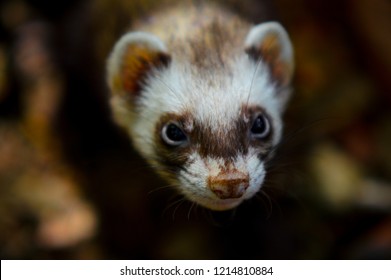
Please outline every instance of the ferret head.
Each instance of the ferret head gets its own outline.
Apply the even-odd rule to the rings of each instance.
[[[143,32],[132,32],[124,35],[116,44],[108,61],[108,82],[112,93],[111,102],[115,120],[128,132],[136,149],[154,166],[159,173],[180,190],[188,199],[210,209],[217,210],[227,210],[235,207],[258,192],[264,181],[266,173],[265,165],[270,158],[281,137],[282,131],[282,123],[281,116],[290,92],[289,85],[293,70],[292,48],[287,34],[280,24],[273,22],[258,25],[250,29],[239,48],[230,47],[235,51],[230,51],[206,49],[201,51],[193,48],[203,48],[202,45],[193,46],[192,52],[204,53],[203,59],[197,58],[184,50],[169,50],[160,39],[151,34]],[[221,45],[229,49],[229,44]]]

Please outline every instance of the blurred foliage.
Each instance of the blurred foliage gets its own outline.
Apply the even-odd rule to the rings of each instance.
[[[212,212],[185,201],[156,177],[147,165],[132,149],[126,136],[112,123],[108,107],[104,65],[109,51],[119,36],[128,29],[135,18],[148,15],[151,10],[175,0],[149,1],[110,0],[53,2],[41,1],[7,0],[0,4],[0,149],[0,256],[4,259],[15,258],[126,259],[290,259],[391,258],[391,62],[391,3],[386,0],[332,0],[220,1],[251,21],[280,20],[286,27],[294,43],[296,58],[296,72],[293,97],[285,117],[285,136],[277,155],[270,167],[266,183],[259,196],[228,212]]]

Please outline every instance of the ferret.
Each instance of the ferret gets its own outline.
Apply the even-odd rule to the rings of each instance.
[[[110,92],[110,104],[115,122],[127,131],[136,150],[171,184],[175,187],[189,200],[212,210],[226,210],[234,208],[257,193],[262,186],[266,175],[266,164],[270,159],[282,136],[282,116],[291,92],[290,87],[294,65],[292,44],[286,31],[279,22],[268,22],[254,25],[222,7],[210,3],[197,5],[181,5],[161,10],[134,23],[131,31],[122,36],[115,44],[107,61],[107,79]]]

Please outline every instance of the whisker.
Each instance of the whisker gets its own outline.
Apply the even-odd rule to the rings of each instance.
[[[279,203],[269,194],[264,190],[266,187],[267,186],[263,186],[263,190],[262,188],[256,195],[256,198],[262,201],[263,205],[264,205],[266,210],[267,210],[267,214],[266,219],[270,219],[272,217],[273,211],[273,205],[275,205],[279,211],[278,212],[282,217],[283,215],[283,213],[282,208],[281,208]]]
[[[321,118],[315,119],[297,128],[291,132],[285,135],[280,143],[282,143],[293,140],[296,136],[309,129],[315,126],[315,125],[319,125],[322,122],[332,120],[337,118],[333,117],[323,117]]]
[[[177,205],[174,210],[172,215],[172,219],[174,222],[175,218],[175,215],[180,206],[187,200],[184,198],[182,198],[177,204]]]
[[[190,215],[193,208],[196,204],[195,202],[192,202],[188,212],[187,215],[187,219],[190,220]]]
[[[155,188],[147,193],[147,195],[151,195],[154,194],[154,193],[162,190],[171,189],[175,187],[175,184],[168,184],[170,185],[166,185],[156,188]]]
[[[283,195],[281,196],[291,199],[296,203],[301,206],[304,206],[302,202],[302,199],[300,199],[299,194],[291,188],[286,186],[283,186],[281,181],[279,180],[276,181],[272,179],[271,180],[269,175],[265,180],[262,187],[262,190],[264,194],[268,194],[271,199],[270,193],[278,194],[279,196]],[[296,176],[298,172],[289,172],[291,173],[284,172],[284,174],[288,174],[288,178],[290,176]],[[298,181],[298,179],[288,180],[286,179],[282,182],[287,182]],[[282,212],[281,208],[277,201],[273,199],[276,203],[277,207],[278,205],[281,213]],[[275,177],[275,174],[272,174],[272,177]]]
[[[159,77],[156,77],[164,86],[168,88],[171,92],[172,93],[177,97],[181,96],[175,91],[174,90],[174,89],[167,84],[164,80]]]
[[[250,97],[251,95],[252,88],[255,80],[256,75],[258,71],[259,66],[261,63],[261,59],[260,57],[257,61],[257,63],[252,77],[249,90],[246,103],[246,106],[248,106]]]
[[[166,206],[162,212],[162,216],[164,216],[170,208],[174,207],[175,205],[183,203],[185,200],[186,199],[182,196],[181,195],[179,199],[177,199]],[[180,196],[178,195],[174,196],[176,197]]]
[[[273,204],[270,197],[265,191],[261,189],[257,195],[262,199],[262,197],[266,198],[267,203],[268,207],[266,207],[268,213],[267,214],[266,220],[267,218],[268,220],[271,216],[273,211]]]

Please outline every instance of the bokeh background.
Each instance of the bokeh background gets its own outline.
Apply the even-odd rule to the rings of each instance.
[[[134,151],[125,135],[112,123],[107,102],[108,91],[105,82],[105,60],[116,39],[128,29],[133,19],[147,14],[163,1],[139,0],[54,1],[32,0],[2,0],[0,7],[0,257],[4,259],[391,259],[391,2],[387,0],[333,0],[219,1],[254,23],[270,20],[280,20],[290,34],[296,51],[296,73],[294,81],[294,94],[285,116],[286,127],[284,140],[270,167],[266,184],[259,195],[233,211],[212,212],[187,202],[166,186]]]

